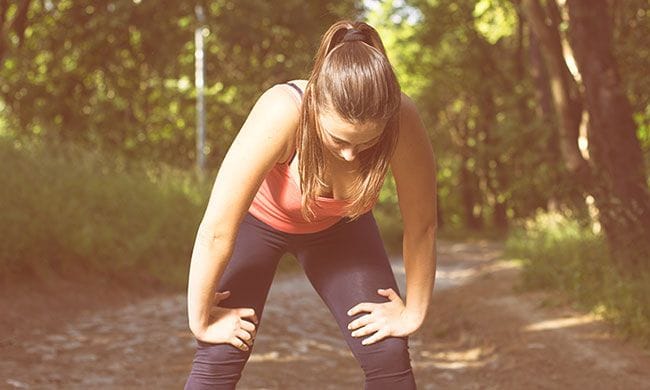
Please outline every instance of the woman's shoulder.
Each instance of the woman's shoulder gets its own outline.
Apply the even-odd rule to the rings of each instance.
[[[291,91],[292,87],[289,86],[284,83],[277,83],[266,90],[264,94],[269,94],[268,104],[273,105],[273,110],[282,114],[291,125],[281,131],[287,131],[284,137],[286,141],[284,152],[277,162],[279,164],[283,163],[289,159],[292,155],[295,142],[295,136],[299,122],[300,110],[296,103],[296,97],[291,95],[297,93]],[[304,90],[301,80],[295,80],[295,84]]]
[[[404,125],[410,124],[416,121],[420,120],[418,109],[414,102],[406,93],[402,92],[401,94],[400,115],[400,128]]]
[[[292,80],[288,80],[277,84],[274,86],[280,86],[287,94],[291,96],[299,110],[302,103],[302,97],[307,84],[307,80],[294,79]],[[295,90],[298,89],[299,91]]]

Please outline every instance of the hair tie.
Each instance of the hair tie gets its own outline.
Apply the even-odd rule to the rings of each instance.
[[[365,41],[367,37],[365,33],[362,31],[354,28],[350,28],[346,33],[343,38],[341,42],[342,42]]]

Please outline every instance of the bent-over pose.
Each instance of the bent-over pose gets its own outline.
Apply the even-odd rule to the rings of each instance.
[[[249,357],[263,316],[265,302],[280,258],[286,251],[295,255],[315,290],[330,310],[352,352],[365,374],[365,389],[416,389],[408,349],[408,336],[418,330],[424,321],[433,288],[435,269],[436,197],[436,167],[431,144],[413,102],[403,94],[376,30],[362,22],[338,21],[323,36],[309,79],[276,84],[262,93],[229,149],[218,172],[206,210],[199,227],[190,264],[188,291],[188,323],[198,345],[185,389],[234,389]],[[372,212],[389,167],[395,179],[403,227],[403,256],[406,273],[407,299],[403,302]]]

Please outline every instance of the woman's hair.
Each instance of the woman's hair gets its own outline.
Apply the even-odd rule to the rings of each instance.
[[[358,218],[366,208],[375,202],[378,197],[398,139],[401,90],[378,33],[374,28],[364,22],[343,20],[335,23],[323,35],[305,91],[296,139],[296,146],[299,156],[299,170],[301,181],[302,203],[302,216],[310,222],[315,215],[313,208],[318,185],[324,186],[325,162],[324,156],[327,152],[318,134],[322,134],[318,117],[322,113],[334,114],[354,125],[375,124],[384,128],[378,142],[371,147],[358,153],[359,165],[359,177],[353,184],[348,204],[345,209],[346,215],[352,219]]]

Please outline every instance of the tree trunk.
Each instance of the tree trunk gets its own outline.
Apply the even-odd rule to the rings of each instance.
[[[460,182],[461,198],[464,216],[464,223],[465,227],[471,230],[480,230],[483,224],[482,215],[477,215],[474,213],[474,209],[477,202],[477,198],[479,193],[478,188],[478,179],[474,173],[468,167],[468,153],[464,152],[462,154],[462,162],[460,170]]]
[[[578,87],[565,62],[562,47],[561,38],[559,34],[557,17],[558,13],[554,0],[547,1],[547,7],[551,12],[546,12],[542,7],[539,0],[520,0],[520,10],[525,17],[533,33],[541,45],[543,56],[545,60],[549,78],[554,107],[558,117],[559,145],[563,160],[569,172],[575,175],[582,188],[589,188],[591,181],[588,166],[579,151],[577,143],[582,112],[582,103]]]
[[[650,266],[650,194],[647,186],[644,163],[629,102],[623,90],[620,76],[612,52],[612,28],[606,1],[568,0],[569,19],[569,37],[584,84],[587,109],[589,114],[589,141],[590,159],[597,182],[595,194],[601,224],[610,245],[613,259],[624,269],[630,271]]]

